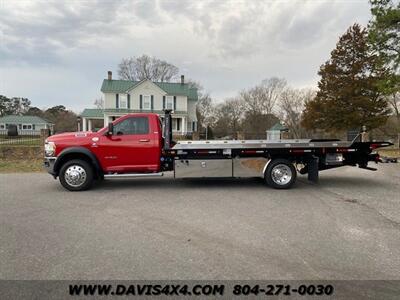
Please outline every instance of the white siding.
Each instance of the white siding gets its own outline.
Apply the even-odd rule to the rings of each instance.
[[[146,81],[129,91],[130,97],[130,109],[140,110],[140,95],[153,95],[154,99],[154,105],[153,109],[161,111],[163,108],[163,96],[166,96],[167,94],[155,84],[149,81]],[[188,112],[188,103],[187,96],[175,95],[169,95],[172,96],[176,96],[176,111]],[[116,98],[115,93],[104,93],[104,101],[105,109],[116,109]]]
[[[35,134],[39,135],[41,131],[41,129],[50,128],[51,128],[51,125],[49,124],[45,124],[39,123],[41,124],[27,123],[22,123],[18,124],[12,123],[6,123],[9,124],[17,125],[18,133],[20,135],[35,135]],[[35,129],[21,129],[23,128],[22,126],[23,124],[27,124],[34,125]],[[8,130],[9,129],[1,129],[0,127],[0,134],[4,135],[7,134]],[[4,124],[4,125],[6,124],[2,123],[0,124]]]
[[[104,93],[104,108],[107,109],[114,109],[116,104],[116,98],[115,93]]]
[[[131,109],[140,109],[140,95],[153,95],[154,97],[154,110],[162,110],[163,108],[163,96],[167,94],[164,92],[154,84],[152,82],[146,81],[133,89],[130,91],[131,103]]]
[[[178,111],[182,111],[186,112],[187,110],[187,97],[185,96],[176,96],[176,110]]]
[[[153,96],[153,111],[163,111],[163,96],[176,96],[176,107],[175,111],[179,113],[173,117],[180,119],[181,124],[179,132],[183,133],[192,131],[192,122],[197,122],[196,113],[196,101],[189,101],[186,96],[168,94],[151,81],[145,81],[129,91],[130,97],[130,109],[135,110],[140,110],[140,95],[144,96],[146,95]],[[105,109],[116,109],[116,93],[104,93],[104,105]],[[104,114],[105,126],[109,123],[109,116],[114,116],[115,114]]]
[[[188,110],[187,110],[189,118],[189,121],[197,121],[196,112],[196,105],[197,103],[198,102],[189,100],[187,101],[188,105]]]

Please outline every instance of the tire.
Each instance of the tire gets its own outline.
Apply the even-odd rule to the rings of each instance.
[[[295,182],[297,173],[295,168],[293,164],[289,160],[285,159],[273,159],[268,165],[264,175],[265,182],[270,186],[276,189],[289,189]]]
[[[81,191],[89,189],[93,183],[93,169],[91,165],[87,162],[83,160],[79,159],[75,159],[66,162],[62,166],[60,170],[59,177],[60,182],[64,188],[70,191]]]

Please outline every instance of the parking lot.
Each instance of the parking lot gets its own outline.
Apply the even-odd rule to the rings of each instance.
[[[170,177],[106,181],[89,191],[74,193],[65,191],[58,182],[45,173],[0,174],[0,279],[248,279],[400,279],[400,164],[381,164],[377,173],[349,167],[322,172],[319,185],[310,184],[302,175],[292,190],[274,190],[265,186],[258,179],[232,180],[174,180]]]

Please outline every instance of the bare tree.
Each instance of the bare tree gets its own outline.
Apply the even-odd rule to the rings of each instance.
[[[198,121],[199,127],[200,129],[200,126],[205,128],[206,132],[206,141],[208,138],[208,131],[209,127],[213,127],[215,124],[217,120],[217,112],[216,107],[215,107],[209,94],[203,94],[201,99],[197,102],[196,110]]]
[[[397,123],[398,123],[397,125],[399,128],[400,130],[400,92],[396,92],[391,95],[387,96],[388,101],[389,105],[392,107],[395,117],[396,115]]]
[[[198,82],[188,78],[187,82],[190,88],[197,89],[198,99],[196,107],[196,113],[198,125],[199,132],[203,127],[206,132],[206,140],[208,137],[208,131],[209,127],[213,127],[218,119],[217,109],[212,100],[208,92],[205,91],[203,86]]]
[[[242,99],[238,98],[231,98],[224,101],[224,102],[217,106],[217,115],[218,123],[217,125],[219,134],[224,136],[232,134],[232,138],[237,139],[237,134],[240,129],[241,124],[244,114],[244,104]]]
[[[272,114],[278,100],[287,85],[286,80],[279,78],[273,77],[262,81],[261,84],[247,90],[241,92],[240,96],[245,104],[246,112],[251,115],[254,114]]]
[[[98,98],[97,97],[94,101],[94,106],[98,109],[103,109],[104,107],[104,102],[102,97]]]
[[[306,101],[310,100],[315,97],[316,92],[311,89],[295,89],[288,87],[282,93],[278,103],[279,111],[278,115],[280,119],[284,121],[285,125],[294,138],[300,138],[305,137],[306,132],[304,128],[300,125],[301,121],[301,116]]]
[[[29,110],[31,103],[27,98],[17,97],[15,97],[9,98],[3,95],[0,95],[0,116],[11,114],[14,115],[22,115],[26,113]]]
[[[252,88],[242,91],[239,96],[244,105],[245,116],[242,125],[245,132],[245,136],[249,138],[260,138],[265,136],[266,130],[275,124],[278,120],[274,113],[276,109],[277,103],[287,84],[285,79],[273,77],[273,78],[263,80],[260,84]]]
[[[118,67],[118,74],[120,78],[126,80],[139,81],[144,79],[148,79],[153,81],[164,82],[169,82],[177,77],[179,70],[176,66],[160,59],[146,55],[141,55],[143,56],[137,57],[123,58],[121,62]]]

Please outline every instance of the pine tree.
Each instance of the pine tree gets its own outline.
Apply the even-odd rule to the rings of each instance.
[[[379,82],[386,74],[385,69],[378,67],[377,56],[371,54],[367,41],[367,31],[357,24],[353,24],[340,38],[335,48],[331,53],[331,57],[320,69],[318,73],[321,77],[318,86],[319,89],[315,98],[307,102],[303,115],[302,123],[305,128],[310,129],[323,129],[327,131],[336,131],[360,128],[361,126],[366,125],[369,129],[374,128],[384,124],[390,111],[385,100],[381,95],[378,88]]]

